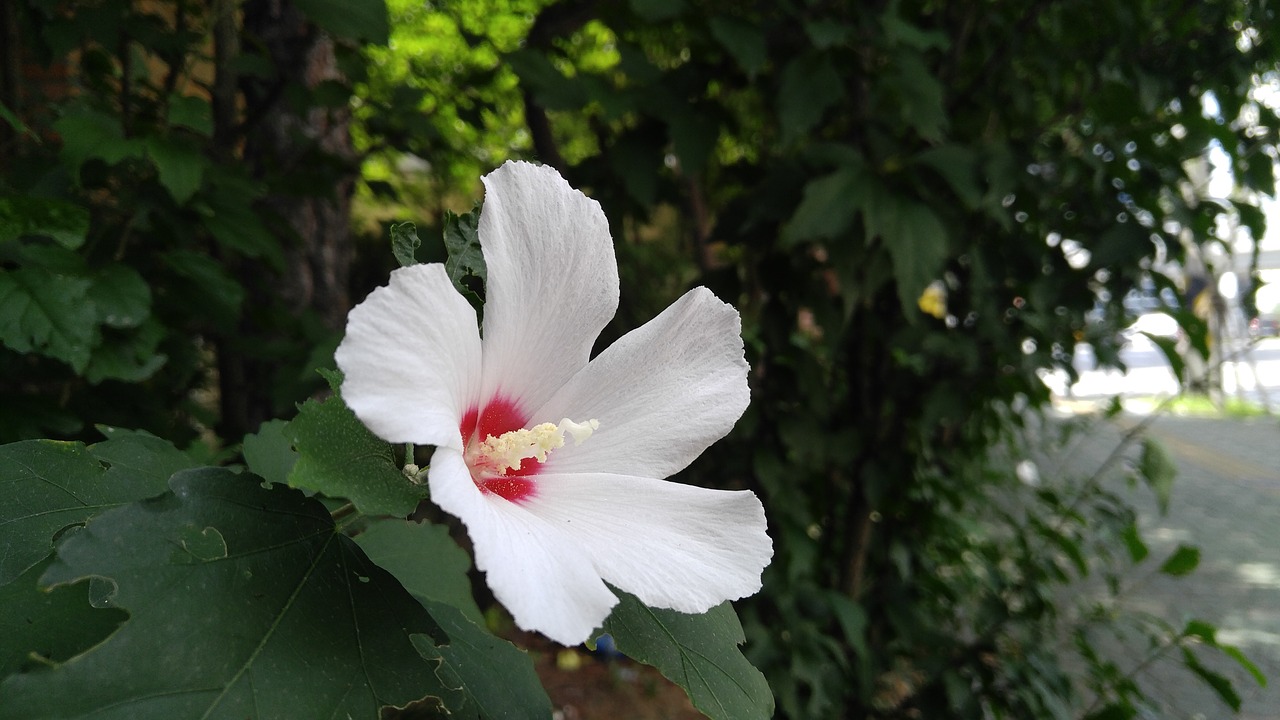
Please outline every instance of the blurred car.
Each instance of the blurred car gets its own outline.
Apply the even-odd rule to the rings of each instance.
[[[1272,316],[1260,316],[1252,318],[1249,322],[1249,332],[1250,336],[1255,338],[1264,337],[1275,337],[1280,336],[1280,320]]]

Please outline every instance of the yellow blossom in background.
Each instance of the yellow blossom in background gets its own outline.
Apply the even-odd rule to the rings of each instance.
[[[946,291],[941,281],[935,281],[924,289],[917,302],[921,311],[938,319],[944,319],[947,313],[946,296]]]

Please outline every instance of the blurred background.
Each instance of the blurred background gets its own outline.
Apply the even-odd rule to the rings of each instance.
[[[33,437],[97,439],[96,424],[147,429],[210,461],[234,462],[242,437],[320,389],[349,309],[391,271],[388,225],[412,220],[426,240],[420,260],[443,260],[442,214],[469,211],[481,197],[479,177],[511,157],[551,164],[608,212],[622,275],[622,308],[598,347],[650,318],[690,286],[705,284],[742,311],[754,402],[735,431],[676,479],[717,487],[754,489],[765,501],[776,551],[762,594],[739,603],[750,658],[769,677],[782,718],[1082,718],[1278,716],[1280,705],[1254,676],[1278,668],[1275,412],[1280,401],[1280,233],[1274,196],[1280,81],[1275,6],[1262,0],[741,2],[706,0],[209,0],[0,0],[0,442]],[[537,648],[563,717],[678,717],[684,700],[625,662]]]

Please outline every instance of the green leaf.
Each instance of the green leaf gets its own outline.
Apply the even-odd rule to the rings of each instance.
[[[917,318],[920,314],[915,311],[918,299],[926,287],[939,276],[948,253],[948,239],[946,230],[941,221],[931,208],[925,204],[903,198],[893,198],[884,203],[878,213],[873,214],[871,207],[863,209],[869,235],[879,236],[890,254],[900,299],[906,318]]]
[[[67,250],[75,250],[83,244],[89,230],[90,216],[88,210],[78,205],[60,200],[26,197],[0,197],[0,243],[11,242],[27,236],[49,237]]]
[[[1204,666],[1189,648],[1183,647],[1182,652],[1185,667],[1202,680],[1217,694],[1220,699],[1234,711],[1239,712],[1241,705],[1241,699],[1230,680],[1224,676],[1211,670]]]
[[[794,214],[781,232],[784,245],[812,239],[824,239],[836,237],[848,230],[852,226],[860,208],[875,202],[883,193],[864,164],[860,162],[846,165],[829,174],[808,182],[805,186],[802,199]]]
[[[468,572],[471,566],[470,557],[451,539],[446,526],[395,519],[376,520],[354,538],[370,559],[389,572],[412,594],[419,598],[441,602],[458,608],[469,621],[484,626],[483,616],[473,597]]]
[[[104,443],[94,447],[94,453],[79,443],[34,440],[0,446],[0,526],[5,530],[0,536],[0,586],[10,582],[47,556],[52,551],[54,539],[68,527],[85,523],[98,514],[115,506],[164,492],[167,475],[158,478],[159,470],[138,473],[129,459],[137,457],[125,446]],[[109,472],[102,462],[112,463]]]
[[[53,124],[62,141],[62,158],[64,163],[77,171],[84,162],[96,158],[110,164],[115,164],[126,158],[139,158],[144,154],[145,146],[138,141],[125,138],[119,119],[91,109],[76,109],[68,113]]]
[[[168,360],[168,356],[158,352],[158,347],[167,334],[166,328],[153,318],[148,318],[140,327],[121,332],[105,333],[101,343],[94,350],[83,376],[93,385],[109,378],[135,383],[144,381],[154,375]]]
[[[1237,647],[1225,644],[1215,643],[1216,647],[1233,660],[1248,672],[1249,672],[1260,687],[1267,687],[1268,683],[1266,676],[1255,663],[1251,660]]]
[[[96,313],[87,293],[92,282],[87,278],[56,274],[39,267],[25,267],[7,271],[0,270],[0,342],[18,352],[34,352],[64,361],[78,372],[82,372],[88,363],[91,351],[98,339]]]
[[[403,706],[426,697],[442,698],[448,707],[462,706],[462,695],[445,687],[412,644],[414,634],[448,641],[442,630],[394,579],[367,559],[355,544],[337,532],[323,505],[285,487],[263,488],[257,481],[218,467],[179,472],[170,482],[172,493],[107,512],[62,544],[42,582],[55,586],[94,577],[110,578],[115,590],[101,602],[130,612],[130,619],[104,643],[58,667],[9,677],[0,688],[0,717],[111,715],[115,717],[376,717],[381,706]]]
[[[136,328],[150,316],[151,302],[151,291],[149,286],[137,271],[126,265],[116,263],[99,269],[94,275],[88,293],[97,314],[96,318],[99,323],[114,328]]]
[[[926,149],[914,157],[910,164],[924,166],[936,172],[948,185],[956,196],[967,209],[977,209],[981,204],[983,195],[977,178],[977,153],[970,148],[953,144],[947,144]]]
[[[1195,570],[1200,560],[1200,551],[1198,547],[1185,545],[1180,545],[1177,549],[1160,567],[1160,572],[1172,576],[1184,576]]]
[[[1136,523],[1131,523],[1122,532],[1121,539],[1125,545],[1131,559],[1134,563],[1138,563],[1145,559],[1149,554],[1149,550],[1141,537]]]
[[[507,63],[520,79],[521,84],[533,91],[539,103],[547,110],[579,110],[591,100],[583,84],[565,76],[542,52],[532,48],[522,48],[504,56]]]
[[[487,282],[487,269],[478,236],[479,207],[467,213],[460,216],[446,210],[443,220],[443,241],[448,255],[445,265],[447,273],[455,288],[466,297],[475,301],[479,299],[474,292],[462,282],[468,276],[478,278],[481,283]]]
[[[34,138],[38,138],[32,130],[4,103],[0,103],[0,119],[4,120],[12,129],[21,134]]]
[[[902,120],[907,126],[912,127],[926,140],[940,141],[949,123],[943,103],[944,93],[941,85],[920,53],[907,49],[900,49],[893,57],[893,61],[888,71],[890,79],[886,85],[897,98]]]
[[[196,146],[185,138],[173,137],[157,137],[153,136],[145,140],[148,155],[157,168],[160,183],[179,205],[185,204],[199,189],[202,183],[204,170],[208,162]]]
[[[843,81],[828,57],[823,54],[811,53],[793,58],[783,70],[778,93],[777,104],[784,143],[790,143],[803,136],[819,123],[825,111],[844,98]]]
[[[630,0],[630,5],[633,11],[642,19],[650,23],[656,23],[674,18],[685,11],[685,0]]]
[[[452,708],[453,714],[468,717],[477,715],[482,718],[543,720],[552,716],[553,709],[528,654],[506,641],[496,637],[471,622],[454,606],[429,600],[425,606],[447,635],[449,640],[432,647],[427,638],[418,634],[412,638],[422,657],[432,660],[439,658],[443,663],[437,673],[443,677],[449,687],[460,687],[468,703],[459,710]]]
[[[211,191],[201,196],[208,206],[202,210],[205,226],[224,249],[249,257],[265,259],[272,268],[282,271],[286,269],[281,242],[267,226],[256,208],[265,193],[263,186],[247,178],[221,169],[207,174]]]
[[[1155,494],[1161,515],[1167,514],[1171,498],[1174,480],[1177,473],[1176,465],[1160,442],[1153,437],[1143,437],[1140,456],[1137,466],[1138,475]]]
[[[301,406],[298,416],[284,429],[285,436],[292,442],[299,456],[288,477],[290,486],[319,492],[331,497],[349,499],[363,514],[407,517],[426,496],[426,488],[409,482],[396,464],[391,446],[371,433],[342,401],[340,395],[336,395],[322,402],[311,399]]]
[[[708,24],[712,35],[730,54],[752,80],[764,68],[767,61],[767,50],[764,33],[758,25],[729,17],[713,17]]]
[[[136,479],[145,483],[146,492],[132,499],[142,499],[153,496],[165,490],[170,477],[177,472],[195,467],[197,462],[168,441],[144,431],[124,429],[97,424],[96,428],[107,439],[88,447],[94,457],[109,466],[103,481],[110,483],[129,483]]]
[[[128,616],[126,612],[113,608],[93,608],[89,598],[91,580],[46,590],[39,589],[37,581],[51,563],[53,558],[46,558],[6,585],[0,586],[0,605],[4,610],[0,617],[0,672],[1,678],[36,665],[62,663],[106,639]]]
[[[298,458],[298,454],[293,448],[285,432],[289,422],[282,420],[272,420],[261,424],[258,433],[246,435],[243,441],[243,454],[246,464],[250,471],[271,483],[288,485],[288,477]]]
[[[214,130],[211,105],[209,101],[199,97],[175,95],[169,98],[168,111],[168,122],[170,126],[181,126],[193,131],[200,135],[207,137],[212,135]]]
[[[603,631],[613,636],[619,650],[635,660],[655,667],[666,677],[685,689],[696,708],[714,720],[743,720],[772,717],[774,709],[773,696],[763,675],[750,664],[740,651],[739,646],[745,639],[739,620],[728,602],[700,615],[685,614],[669,610],[649,608],[632,596],[616,590],[621,600],[604,624]]]
[[[387,7],[384,0],[296,0],[296,6],[316,25],[338,37],[365,41],[378,45],[384,45],[388,42],[390,30]]]
[[[416,226],[410,222],[390,225],[390,231],[393,255],[401,267],[408,267],[419,263],[415,254],[421,242],[416,232]]]
[[[226,270],[219,262],[208,256],[191,250],[173,250],[163,256],[164,264],[184,281],[170,283],[170,294],[164,300],[200,308],[202,317],[216,327],[230,331],[237,325],[244,296],[244,288]]]

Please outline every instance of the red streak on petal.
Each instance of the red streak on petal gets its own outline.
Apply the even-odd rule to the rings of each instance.
[[[518,502],[531,496],[535,493],[536,487],[535,483],[531,480],[520,477],[512,477],[507,476],[490,478],[477,485],[483,492],[495,494],[511,502]]]
[[[478,416],[478,407],[472,407],[465,412],[460,423],[460,432],[465,447],[471,443],[473,434],[475,433]]]

